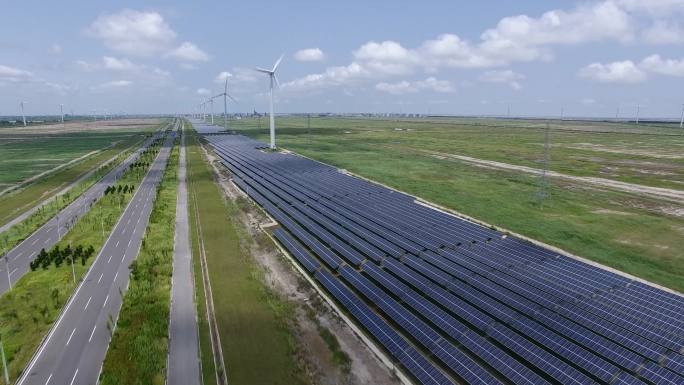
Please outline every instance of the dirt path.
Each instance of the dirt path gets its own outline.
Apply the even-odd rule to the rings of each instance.
[[[596,177],[588,177],[574,176],[553,171],[547,171],[547,176],[569,180],[636,194],[649,196],[655,198],[670,200],[679,203],[684,202],[684,191],[680,190],[647,186],[608,179]],[[475,158],[467,156],[413,148],[411,150],[428,154],[439,159],[450,159],[462,161],[473,164],[478,166],[505,170],[518,171],[535,175],[541,175],[542,169],[535,168],[482,159]]]

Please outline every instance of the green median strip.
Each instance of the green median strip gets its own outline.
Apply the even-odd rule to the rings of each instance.
[[[77,285],[73,281],[73,273],[79,282],[95,258],[91,258],[77,258],[74,265],[63,259],[57,268],[55,263],[58,258],[52,258],[49,264],[38,266],[35,271],[30,271],[17,281],[13,289],[0,297],[0,331],[9,369],[10,381],[14,381],[25,367],[59,315],[61,310]],[[94,249],[92,255],[96,255],[133,195],[122,191],[108,194],[96,202],[85,216],[76,223],[56,246],[61,250],[82,246],[86,251],[91,245]],[[138,186],[147,171],[147,167],[136,167],[126,171],[117,184]],[[158,151],[159,146],[154,146],[153,150],[140,157],[142,162],[151,163]],[[7,385],[4,380],[0,380],[0,384]]]
[[[220,338],[229,384],[298,384],[307,383],[296,358],[297,347],[291,324],[294,316],[294,305],[270,290],[264,282],[264,272],[251,255],[255,242],[269,242],[266,237],[256,240],[251,237],[239,219],[244,202],[226,200],[220,188],[214,181],[213,173],[204,158],[196,136],[190,133],[187,138],[187,150],[190,230],[192,241],[198,309],[202,363],[204,385],[216,383],[207,313],[204,304],[202,278],[197,261],[201,249],[205,255],[213,297],[216,323]]]
[[[130,267],[130,282],[126,292],[113,336],[104,362],[100,380],[101,385],[140,384],[163,385],[165,381],[168,345],[169,310],[174,241],[174,232],[178,178],[179,146],[175,145],[167,163],[163,178],[157,190],[157,194],[139,254]]]

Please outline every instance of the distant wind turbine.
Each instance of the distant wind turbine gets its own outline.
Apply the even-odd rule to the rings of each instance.
[[[25,119],[24,104],[28,103],[26,101],[22,101],[20,102],[21,114],[22,112],[23,126],[25,127],[27,126],[26,117]]]
[[[64,122],[64,115],[63,108],[64,104],[60,104],[60,108],[61,120],[62,125]]]
[[[237,100],[233,98],[230,94],[227,93],[227,87],[228,79],[226,78],[224,86],[224,92],[216,95],[215,97],[218,97],[223,96],[224,106],[224,126],[225,130],[228,130],[228,124],[227,105],[227,98],[229,98],[235,102],[237,103]]]
[[[269,75],[270,83],[269,94],[270,92],[270,149],[274,151],[276,147],[275,142],[275,133],[274,116],[273,97],[273,93],[274,83],[279,87],[279,82],[277,78],[276,73],[278,67],[283,58],[282,54],[276,62],[271,70],[256,67],[256,70]]]

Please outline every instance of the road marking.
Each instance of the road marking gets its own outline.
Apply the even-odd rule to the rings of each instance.
[[[92,331],[90,336],[88,342],[91,342],[93,336],[96,329],[96,326],[95,326]]]
[[[132,240],[132,239],[133,238],[129,239],[128,244],[127,248],[128,246],[129,248]]]
[[[48,385],[51,379],[53,374],[51,373],[46,382],[45,385]]]
[[[118,239],[115,245],[115,247],[118,247],[119,243],[119,241]]]
[[[66,344],[67,345],[69,345],[70,341],[73,336],[75,332],[76,328],[74,328],[71,333]]]
[[[13,269],[10,273],[10,275],[12,275],[19,269],[17,268]]]
[[[111,256],[109,257],[107,263],[109,263],[110,262],[113,255],[109,255]]]
[[[73,377],[72,378],[72,379],[70,383],[70,385],[73,385],[76,377],[78,373],[78,369],[76,369],[76,370]]]
[[[84,308],[84,312],[86,310],[90,302],[91,302],[92,296],[91,296],[87,302]]]
[[[99,284],[103,276],[103,273],[101,273],[101,275],[98,280],[98,284]]]
[[[31,244],[32,246],[36,244],[37,243],[39,239],[37,237]]]
[[[107,295],[102,307],[104,308],[105,307],[109,297],[109,295]]]
[[[118,270],[117,273],[116,273],[113,281],[115,282],[118,276]]]

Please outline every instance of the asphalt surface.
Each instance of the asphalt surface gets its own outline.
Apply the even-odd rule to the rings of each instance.
[[[122,174],[137,157],[160,133],[158,133],[149,139],[123,162],[114,168],[75,200],[14,248],[7,253],[7,259],[0,260],[0,295],[4,294],[9,288],[10,278],[13,285],[17,281],[30,269],[29,265],[42,248],[51,249],[69,230],[90,208],[103,194],[107,186],[115,184]],[[9,280],[7,273],[9,269]]]
[[[173,142],[174,134],[170,134],[152,165],[88,271],[43,342],[18,381],[18,385],[32,384],[41,385],[57,384],[74,385],[92,385],[97,383],[102,364],[106,354],[111,337],[110,330],[114,330],[124,294],[129,284],[129,266],[138,254],[156,195],[156,189],[163,175]]]
[[[167,385],[200,385],[199,347],[196,310],[194,298],[194,291],[188,219],[188,205],[186,177],[185,137],[183,137],[180,150],[178,176],[179,181],[177,197],[174,250],[169,333],[169,351],[167,375]]]

